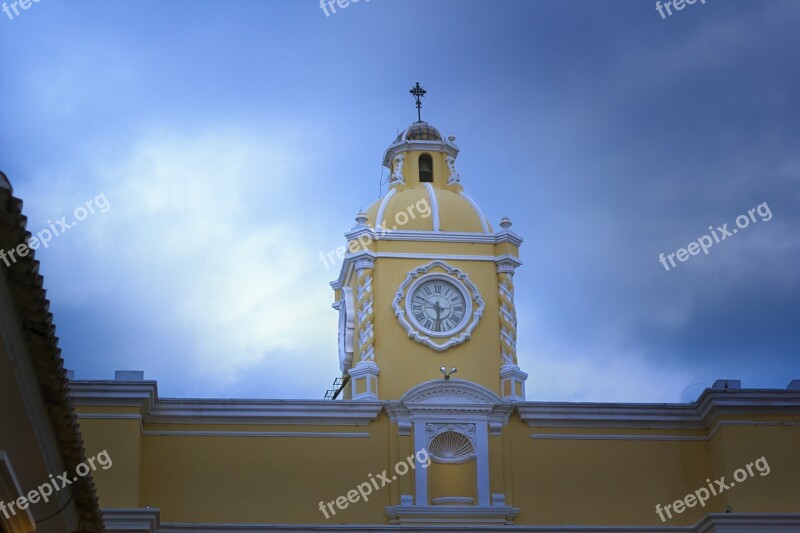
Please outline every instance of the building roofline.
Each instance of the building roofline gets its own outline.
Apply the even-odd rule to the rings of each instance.
[[[48,419],[58,439],[58,446],[64,467],[74,472],[78,465],[87,461],[76,415],[72,407],[66,370],[64,368],[49,302],[43,284],[43,277],[38,273],[39,263],[34,257],[35,251],[28,248],[28,255],[20,256],[8,267],[0,266],[7,281],[17,316],[20,320],[23,338],[39,383]],[[22,213],[23,201],[13,196],[13,190],[6,175],[0,171],[0,249],[9,250],[27,243],[32,234],[26,230],[27,219]],[[72,485],[77,513],[83,528],[98,532],[105,530],[92,475],[88,475],[79,478]]]

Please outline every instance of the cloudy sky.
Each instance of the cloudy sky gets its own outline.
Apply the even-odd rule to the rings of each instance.
[[[357,211],[379,198],[383,149],[417,117],[408,90],[417,80],[428,90],[422,116],[446,134],[455,133],[461,152],[457,165],[466,189],[495,225],[506,214],[525,241],[517,277],[520,364],[529,374],[529,400],[668,402],[693,399],[718,378],[742,379],[744,387],[784,387],[800,374],[800,278],[800,3],[795,0],[706,0],[662,18],[650,0],[373,0],[354,3],[326,15],[316,0],[139,1],[43,0],[0,16],[0,167],[12,182],[34,234],[90,202],[96,211],[37,251],[67,366],[83,379],[111,379],[115,369],[144,369],[146,379],[157,379],[161,396],[320,398],[338,372],[336,316],[328,283],[338,272],[323,265],[318,256],[339,246]],[[697,240],[760,205],[747,227],[667,270],[657,259]]]

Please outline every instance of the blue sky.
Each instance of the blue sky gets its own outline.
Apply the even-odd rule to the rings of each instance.
[[[315,0],[114,2],[41,0],[11,19],[0,11],[0,167],[10,178],[34,233],[103,193],[111,208],[91,215],[37,251],[66,364],[81,379],[111,379],[115,369],[143,369],[164,396],[319,398],[337,374],[336,315],[328,282],[337,275],[318,256],[339,246],[357,211],[378,198],[383,150],[417,116],[408,90],[417,80],[427,89],[422,118],[458,139],[461,182],[494,224],[507,214],[525,240],[516,280],[520,364],[529,374],[529,400],[665,402],[693,399],[717,378],[742,379],[744,387],[784,387],[800,374],[800,74],[800,3],[793,0],[706,0],[662,19],[651,1],[541,0],[534,1],[362,0],[326,17]],[[766,201],[771,214],[666,272],[657,256],[675,251]]]

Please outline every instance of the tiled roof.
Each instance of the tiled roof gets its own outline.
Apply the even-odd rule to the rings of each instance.
[[[34,259],[34,251],[30,249],[28,255],[17,260],[8,267],[0,263],[1,275],[5,276],[15,305],[16,314],[20,321],[25,342],[38,378],[48,417],[57,438],[62,460],[67,471],[74,471],[78,465],[86,460],[81,433],[71,401],[67,376],[60,353],[52,315],[49,311],[50,304],[43,286],[43,277],[38,273],[39,262]],[[22,200],[15,198],[7,177],[0,171],[0,249],[9,250],[27,242],[31,234],[26,230],[27,219],[22,213]],[[97,532],[104,532],[104,526],[93,479],[90,473],[71,484],[81,529]]]

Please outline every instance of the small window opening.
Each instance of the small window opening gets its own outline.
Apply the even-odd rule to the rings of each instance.
[[[433,168],[432,159],[430,155],[426,154],[422,154],[419,158],[419,181],[424,183],[425,182],[433,182]]]

